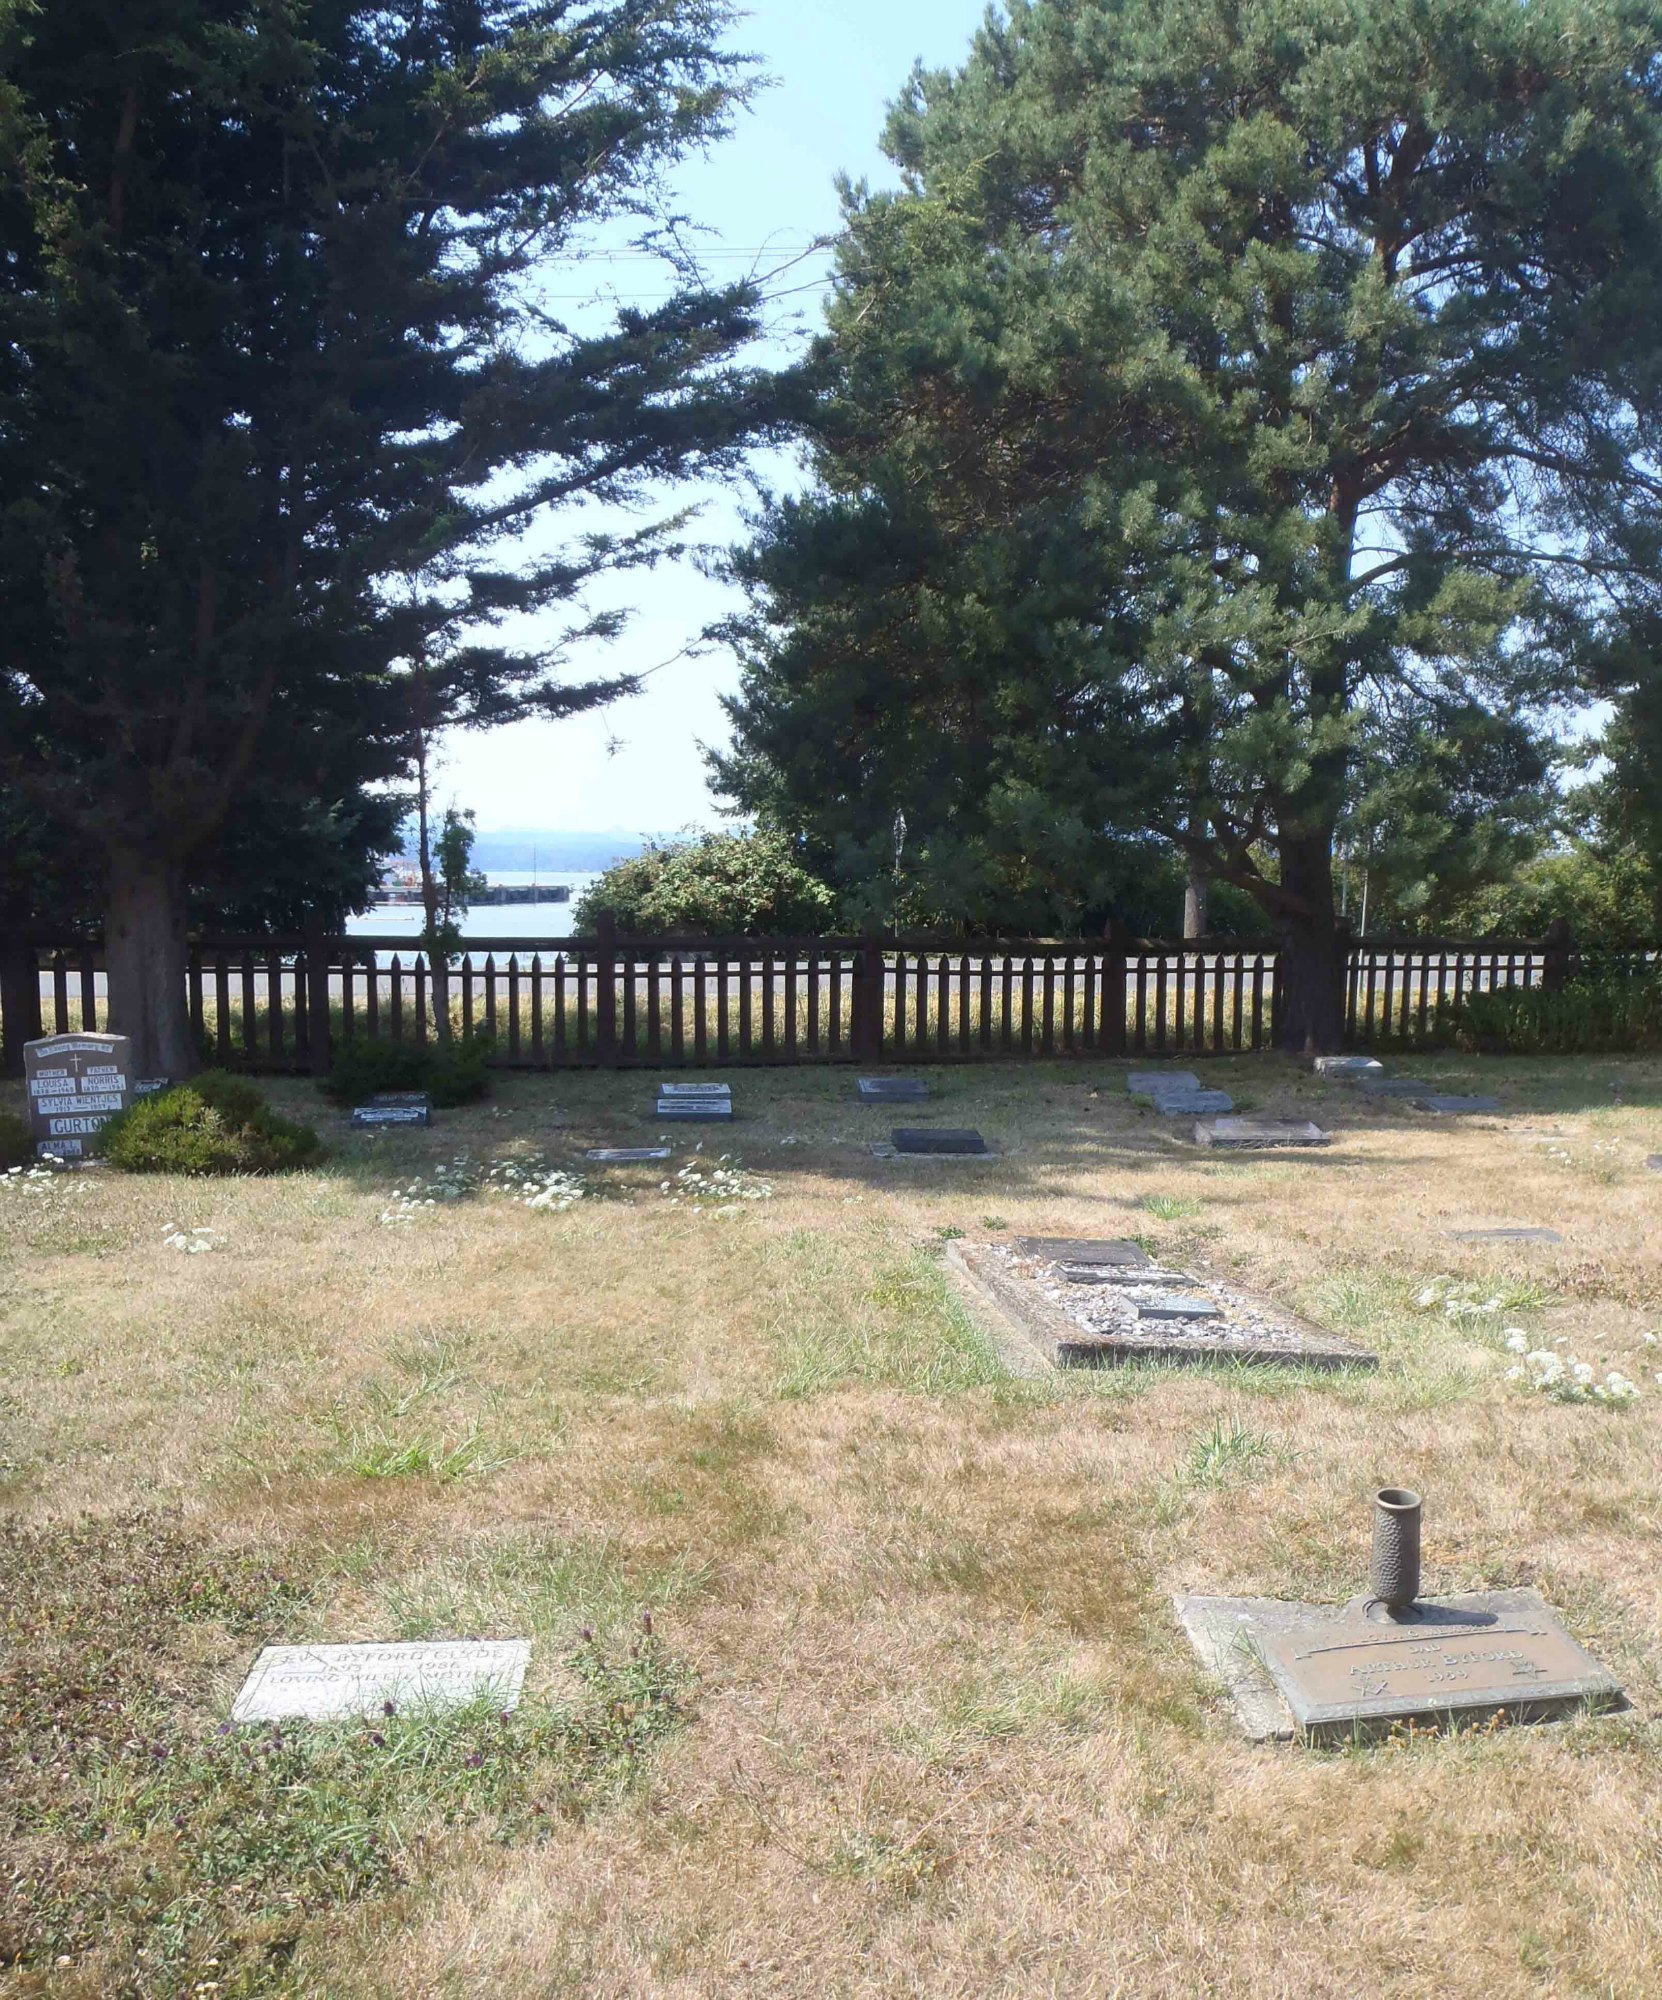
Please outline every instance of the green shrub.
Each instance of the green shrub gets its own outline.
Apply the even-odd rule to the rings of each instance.
[[[1662,977],[1612,974],[1572,981],[1560,990],[1507,989],[1475,995],[1445,1013],[1449,1038],[1460,1049],[1481,1053],[1556,1054],[1662,1050]]]
[[[0,1172],[32,1163],[34,1156],[34,1143],[28,1122],[14,1113],[0,1111]]]
[[[319,1158],[323,1147],[313,1128],[278,1116],[246,1080],[211,1072],[138,1102],[112,1120],[102,1133],[102,1151],[113,1164],[130,1172],[166,1172],[195,1176],[275,1173],[301,1167]]]
[[[337,1041],[331,1071],[321,1088],[332,1100],[347,1106],[364,1103],[379,1093],[393,1091],[425,1091],[437,1107],[451,1107],[480,1098],[489,1090],[488,1062],[496,1047],[492,1035],[477,1032],[455,1037],[447,1049],[436,1043],[421,1044],[364,1038]]]

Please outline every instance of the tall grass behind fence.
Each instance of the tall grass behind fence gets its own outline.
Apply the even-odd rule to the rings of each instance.
[[[454,1028],[491,1033],[499,1064],[516,1067],[733,1065],[900,1061],[952,1062],[1017,1057],[1217,1055],[1267,1048],[1274,1037],[1278,957],[1273,941],[996,942],[946,946],[928,940],[713,938],[637,940],[604,936],[585,940],[481,939],[438,980],[425,954],[396,938],[205,937],[192,948],[187,978],[189,1012],[205,1058],[225,1067],[304,1072],[325,1066],[332,1041],[362,1037],[421,1042],[434,1037],[441,992]],[[1561,985],[1583,962],[1558,942],[1368,940],[1352,948],[1342,1000],[1347,1041],[1361,1049],[1435,1043],[1472,996]],[[40,1032],[106,1025],[102,947],[83,943],[41,948]],[[1606,974],[1656,972],[1656,949],[1600,955]]]

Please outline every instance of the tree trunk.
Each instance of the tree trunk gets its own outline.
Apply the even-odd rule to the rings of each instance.
[[[1344,994],[1351,939],[1349,928],[1338,919],[1334,906],[1331,840],[1319,835],[1281,841],[1281,884],[1309,907],[1309,914],[1286,920],[1279,956],[1273,1036],[1275,1046],[1285,1052],[1310,1055],[1338,1053],[1343,1041]]]
[[[1190,861],[1185,890],[1182,936],[1186,939],[1208,936],[1210,882],[1197,863]]]
[[[20,928],[14,933],[0,936],[0,1038],[0,1075],[18,1076],[23,1072],[23,1047],[27,1041],[40,1037],[42,1029],[38,956],[34,947],[24,941]]]
[[[192,1075],[201,1065],[191,1029],[187,1001],[186,897],[182,872],[177,867],[122,849],[112,857],[109,869],[106,938],[110,1030],[131,1037],[134,1075],[165,1076],[176,1080]]]

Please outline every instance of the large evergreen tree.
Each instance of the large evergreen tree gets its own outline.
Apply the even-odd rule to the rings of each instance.
[[[1018,0],[984,27],[961,71],[916,76],[888,125],[899,193],[848,192],[847,240],[817,371],[814,492],[771,509],[736,566],[753,591],[734,752],[719,777],[740,804],[793,828],[880,847],[896,799],[944,850],[1003,866],[1049,859],[1113,826],[1149,828],[1256,901],[1286,941],[1278,1039],[1296,1048],[1336,1042],[1345,931],[1335,903],[1334,838],[1342,826],[1403,824],[1431,863],[1504,853],[1511,802],[1543,779],[1542,731],[1585,674],[1655,613],[1662,543],[1662,10],[1648,0]]]
[[[104,885],[112,1021],[138,1038],[140,1068],[177,1075],[192,1066],[182,979],[187,890],[251,789],[293,821],[403,768],[421,733],[582,707],[628,683],[561,684],[559,643],[528,650],[496,627],[517,614],[578,602],[596,572],[655,554],[657,533],[536,535],[520,555],[520,532],[554,509],[635,498],[654,481],[719,464],[754,429],[759,389],[733,358],[754,331],[755,293],[684,287],[665,307],[572,328],[543,296],[543,275],[598,217],[651,212],[662,167],[720,131],[744,84],[717,0],[331,0],[0,0],[0,779],[27,814],[94,856]]]

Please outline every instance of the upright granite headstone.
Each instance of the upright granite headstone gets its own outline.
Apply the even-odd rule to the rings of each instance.
[[[24,1044],[25,1085],[37,1155],[79,1160],[91,1151],[102,1128],[132,1102],[131,1043],[127,1036],[75,1031]]]

